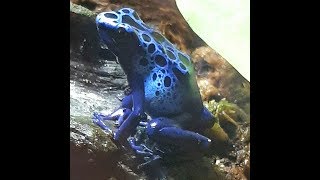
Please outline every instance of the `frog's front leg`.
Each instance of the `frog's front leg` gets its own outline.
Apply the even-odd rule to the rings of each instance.
[[[143,107],[144,99],[144,89],[142,88],[133,89],[132,94],[132,112],[128,115],[129,116],[120,123],[122,123],[119,128],[114,134],[114,138],[116,141],[121,140],[125,140],[135,131],[137,126],[138,126],[140,121],[144,116],[144,111]]]
[[[142,78],[136,75],[128,74],[127,76],[129,84],[131,91],[129,95],[124,99],[120,108],[125,109],[125,113],[119,116],[116,112],[110,115],[112,116],[102,117],[100,116],[94,117],[93,121],[99,126],[103,129],[111,132],[109,128],[101,121],[106,118],[113,119],[118,119],[117,123],[119,124],[118,130],[113,134],[113,138],[115,141],[119,141],[123,142],[127,140],[127,138],[135,132],[136,128],[139,124],[140,120],[145,117],[143,103],[144,105],[144,100],[145,96],[144,91],[144,82]]]
[[[144,106],[143,108],[145,96],[144,91],[144,83],[143,78],[137,75],[133,75],[129,73],[127,76],[130,88],[131,88],[131,92],[130,94],[132,98],[132,103],[128,103],[129,105],[132,104],[132,111],[128,116],[127,118],[122,121],[122,123],[118,129],[114,134],[114,140],[119,141],[123,141],[127,140],[128,137],[135,132],[137,126],[138,126],[141,119],[144,118]]]
[[[111,129],[104,124],[103,121],[108,120],[115,120],[116,122],[115,124],[119,127],[128,116],[131,112],[132,106],[132,97],[130,93],[129,95],[125,96],[122,100],[121,106],[116,110],[112,113],[108,115],[104,115],[100,113],[96,113],[96,111],[93,115],[93,122],[101,128],[109,133],[113,133]]]
[[[121,126],[121,125],[123,122],[128,116],[131,112],[131,110],[129,109],[123,108],[119,108],[119,109],[112,113],[108,115],[104,115],[100,113],[96,113],[96,111],[93,115],[93,122],[101,128],[108,131],[110,133],[112,133],[111,129],[107,127],[106,126],[103,122],[103,121],[108,120],[114,120],[117,127]]]
[[[174,120],[168,118],[160,117],[161,118],[152,119],[148,124],[146,130],[147,135],[152,139],[158,142],[177,146],[183,149],[183,150],[191,152],[196,151],[206,152],[210,148],[211,144],[212,143],[210,139],[202,135],[195,132],[190,131],[181,129],[181,128],[174,125]]]

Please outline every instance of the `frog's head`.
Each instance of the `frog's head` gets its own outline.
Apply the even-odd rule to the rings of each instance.
[[[137,17],[141,21],[135,12],[135,11],[129,8],[123,8],[118,11],[114,12],[104,12],[97,15],[96,20],[97,29],[101,39],[113,53],[117,56],[123,56],[132,57],[137,52],[140,47],[140,43],[138,35],[139,28],[144,28],[139,25]]]

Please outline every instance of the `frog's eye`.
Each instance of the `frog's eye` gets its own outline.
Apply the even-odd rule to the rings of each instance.
[[[106,18],[117,19],[118,17],[116,14],[112,13],[105,13],[104,15]]]

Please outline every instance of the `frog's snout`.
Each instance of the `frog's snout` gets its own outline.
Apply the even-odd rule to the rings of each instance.
[[[96,24],[99,28],[100,26],[102,27],[106,27],[112,29],[114,29],[119,23],[119,16],[114,13],[106,12],[101,12],[103,13],[99,13],[96,17]]]

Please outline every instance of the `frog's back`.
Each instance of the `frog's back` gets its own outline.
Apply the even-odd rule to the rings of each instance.
[[[146,53],[145,57],[140,60],[137,68],[139,72],[144,72],[145,104],[147,111],[151,116],[165,116],[179,114],[183,113],[185,111],[190,111],[189,107],[192,106],[194,111],[199,112],[202,110],[202,103],[198,86],[196,81],[194,68],[189,56],[177,49],[177,48],[158,32],[152,29],[148,29],[148,31],[142,32],[140,38],[142,46]]]

